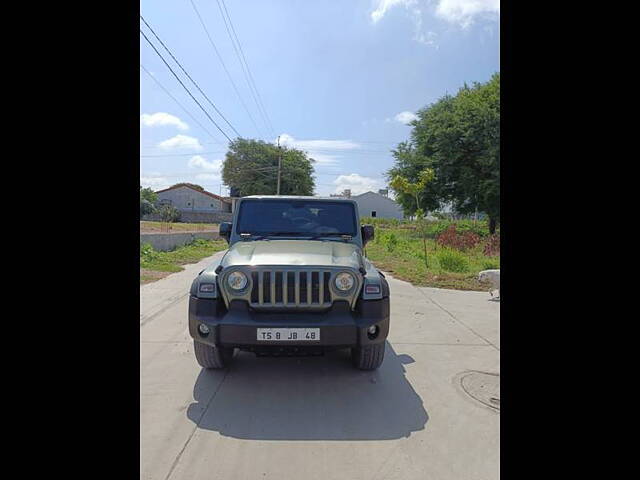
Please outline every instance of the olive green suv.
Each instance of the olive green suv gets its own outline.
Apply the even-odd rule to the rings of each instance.
[[[220,234],[229,244],[229,248],[221,258],[198,275],[191,286],[189,308],[189,331],[194,340],[195,357],[202,367],[218,369],[226,367],[232,359],[235,349],[253,352],[258,355],[320,355],[332,349],[350,349],[354,365],[363,370],[377,369],[383,361],[390,320],[389,286],[383,274],[376,269],[363,253],[364,245],[374,237],[373,226],[361,226],[356,202],[349,199],[282,196],[251,196],[238,199],[232,223],[220,224]]]

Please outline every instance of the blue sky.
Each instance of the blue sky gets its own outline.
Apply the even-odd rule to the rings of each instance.
[[[316,194],[325,195],[350,188],[354,194],[385,187],[384,172],[394,164],[389,150],[409,136],[410,128],[405,124],[416,111],[447,93],[455,93],[464,82],[485,81],[499,69],[499,0],[242,0],[224,0],[258,93],[253,95],[225,26],[220,9],[222,0],[141,0],[141,14],[232,126],[245,138],[260,138],[273,143],[279,134],[282,143],[306,150],[316,161]],[[228,142],[183,89],[141,35],[140,40],[141,63],[147,71],[140,69],[140,184],[158,189],[183,181],[198,183],[213,193],[227,195],[227,189],[222,185],[220,170]],[[202,97],[143,25],[143,29],[220,127],[233,139],[233,131]],[[236,87],[230,81],[201,24],[192,2],[196,7]],[[179,103],[181,107],[157,84],[161,84]]]

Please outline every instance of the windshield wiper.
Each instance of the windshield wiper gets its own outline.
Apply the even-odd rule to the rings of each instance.
[[[251,233],[240,233],[240,235],[243,240],[247,239],[258,240],[265,239],[266,237],[266,235],[262,235],[262,234],[259,235]]]
[[[318,239],[323,237],[327,237],[340,236],[343,240],[348,241],[352,239],[353,238],[351,234],[345,233],[318,233],[310,237],[311,241],[312,240]]]

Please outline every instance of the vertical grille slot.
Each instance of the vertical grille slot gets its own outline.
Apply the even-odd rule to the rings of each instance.
[[[263,277],[262,285],[263,293],[263,303],[272,303],[271,296],[271,271],[265,271],[260,273]]]
[[[251,303],[258,303],[258,272],[251,272],[252,284],[251,299]]]
[[[320,285],[319,278],[320,272],[315,272],[315,271],[311,273],[311,277],[312,281],[311,280],[312,290],[312,303],[316,303],[318,304],[320,303],[320,299],[319,295]]]
[[[329,284],[331,276],[331,272],[324,272],[323,278],[323,282],[324,288],[323,287],[324,299],[324,303],[330,303],[331,301],[331,297]]]
[[[275,277],[275,303],[283,303],[283,272],[276,272]]]
[[[307,272],[300,272],[299,295],[299,302],[307,304],[308,302],[308,284],[307,279],[308,277]]]
[[[287,303],[292,304],[290,303],[295,303],[296,299],[296,291],[295,272],[287,272]]]

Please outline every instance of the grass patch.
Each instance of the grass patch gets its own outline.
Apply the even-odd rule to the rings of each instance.
[[[173,223],[167,223],[156,221],[140,221],[140,233],[168,232],[185,232],[208,231],[217,231],[219,224],[203,223],[183,223],[179,222]]]
[[[176,249],[170,252],[162,252],[154,250],[149,244],[140,245],[140,283],[148,283],[160,279],[170,273],[181,271],[184,269],[181,265],[196,263],[203,258],[210,256],[219,251],[225,250],[228,247],[226,241],[222,240],[213,241],[209,240],[197,239],[192,243]]]
[[[427,267],[424,262],[424,249],[422,240],[418,233],[404,224],[386,228],[377,227],[375,239],[366,246],[366,252],[369,259],[379,268],[390,273],[397,278],[408,281],[415,285],[462,290],[471,290],[484,291],[489,288],[477,280],[478,273],[483,270],[496,268],[500,268],[500,256],[490,257],[483,254],[484,242],[479,243],[476,247],[463,251],[439,246],[433,238],[427,238]]]
[[[469,264],[465,255],[458,251],[451,249],[443,249],[437,252],[436,256],[441,269],[448,272],[463,273],[469,271]]]

